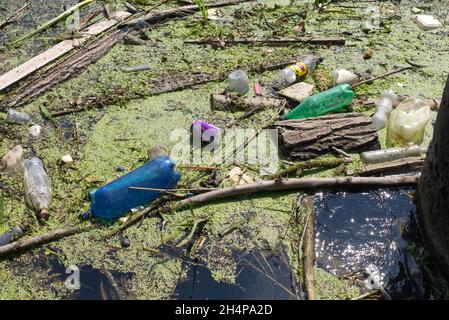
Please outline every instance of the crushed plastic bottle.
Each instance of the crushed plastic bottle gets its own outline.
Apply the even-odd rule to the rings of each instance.
[[[312,55],[306,55],[302,60],[302,61],[281,70],[278,74],[276,82],[276,88],[281,89],[287,87],[293,84],[299,80],[311,75],[315,69],[317,65],[323,61],[323,59],[319,57]]]
[[[143,188],[166,189],[174,189],[181,178],[181,174],[175,170],[175,162],[167,156],[160,156],[108,184],[90,192],[91,204],[91,212],[92,216],[108,220],[117,218],[127,213],[132,209],[149,203],[156,199],[159,195],[161,191],[138,190],[130,187]]]
[[[386,126],[388,122],[388,119],[393,109],[393,105],[396,103],[398,98],[396,94],[393,90],[385,90],[382,94],[379,101],[377,105],[376,112],[372,117],[372,121],[374,126],[376,130],[380,130]]]
[[[419,145],[422,143],[426,125],[430,119],[430,107],[427,102],[420,98],[410,97],[405,100],[398,105],[395,110],[392,111],[388,124],[387,139],[387,146],[396,147],[403,147],[414,144]]]
[[[52,197],[52,191],[48,176],[44,168],[42,161],[38,157],[34,157],[30,160],[25,159],[22,163],[23,167],[23,178],[25,191],[25,195],[27,203],[38,211],[39,211],[41,218],[46,219],[48,218],[47,210],[50,204]]]
[[[0,235],[0,247],[3,246],[4,246],[14,241],[19,238],[24,234],[24,229],[23,231],[22,227],[16,226],[17,227],[13,227],[11,230],[4,233]]]
[[[322,116],[332,112],[339,112],[344,111],[346,106],[350,104],[353,100],[355,95],[351,88],[348,84],[343,84],[307,98],[300,104],[288,113],[282,116],[281,119],[289,119],[287,120]]]
[[[229,89],[230,91],[235,92],[242,96],[246,94],[250,90],[249,81],[248,75],[242,70],[236,70],[232,72],[231,72],[228,77]]]
[[[414,145],[404,148],[391,148],[371,151],[363,152],[361,155],[361,159],[363,163],[368,164],[373,164],[392,161],[410,157],[421,157],[423,152],[420,147],[416,145]]]
[[[23,124],[29,123],[31,120],[30,116],[27,114],[22,112],[18,112],[12,109],[8,109],[7,113],[6,122],[10,123]]]

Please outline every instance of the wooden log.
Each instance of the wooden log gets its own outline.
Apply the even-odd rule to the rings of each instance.
[[[410,187],[416,186],[419,178],[415,176],[393,176],[391,177],[358,177],[336,178],[318,178],[296,179],[278,179],[267,181],[259,181],[254,183],[213,190],[209,192],[197,195],[179,202],[172,206],[172,210],[180,210],[209,203],[221,199],[231,198],[238,196],[270,191],[301,190],[301,191],[331,189],[355,189],[378,188],[387,188]],[[123,225],[119,228],[109,233],[106,237],[109,238],[122,232],[148,217],[156,215],[161,206],[161,202],[159,198],[149,207],[136,214],[132,217]]]
[[[449,171],[448,169],[449,159],[449,78],[448,76],[442,100],[434,127],[433,139],[429,146],[425,163],[421,175],[421,179],[419,183],[416,201],[419,223],[430,253],[434,255],[436,262],[440,265],[447,284],[449,285],[449,209]]]
[[[398,174],[418,172],[422,169],[424,162],[424,158],[418,157],[412,157],[410,158],[406,158],[384,163],[374,164],[365,166],[363,170],[357,173],[358,176],[372,176]]]
[[[414,186],[418,183],[418,177],[410,176],[393,176],[391,177],[362,177],[332,178],[312,178],[290,179],[279,179],[268,181],[260,181],[250,184],[236,186],[227,188],[219,189],[205,193],[183,200],[176,205],[174,209],[183,209],[191,206],[204,204],[215,200],[233,197],[241,195],[269,191],[302,190],[300,191],[311,190],[336,189],[350,188],[380,188]]]
[[[364,115],[359,113],[341,113],[319,117],[294,120],[278,121],[273,126],[279,130],[280,139],[283,144],[283,149],[287,156],[291,159],[307,160],[320,155],[334,151],[333,147],[346,151],[355,151],[359,152],[363,151],[379,149],[380,145],[378,139],[378,134],[373,125],[370,117]]]
[[[285,103],[284,99],[267,98],[263,97],[243,98],[237,97],[218,94],[212,94],[210,101],[212,110],[228,111],[232,112],[239,111],[246,111],[258,108],[263,109],[278,109]]]
[[[312,197],[303,197],[301,200],[301,204],[305,211],[307,212],[308,218],[304,227],[304,242],[302,250],[303,250],[303,260],[302,258],[303,268],[304,282],[306,290],[308,300],[317,300],[317,297],[315,285],[315,274],[314,269],[316,257],[315,254],[315,212]]]
[[[115,19],[107,20],[109,19],[102,20],[94,24],[81,32],[80,31],[81,38],[70,40],[64,40],[41,54],[31,59],[14,69],[0,76],[0,91],[4,90],[45,66],[66,54],[84,43],[89,39],[95,35],[97,35],[109,29],[118,23],[123,18],[130,16],[130,14],[126,12],[119,12],[114,15]]]

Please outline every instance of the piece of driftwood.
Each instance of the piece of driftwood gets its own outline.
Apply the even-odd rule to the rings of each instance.
[[[363,151],[379,149],[380,147],[377,132],[372,124],[371,118],[359,113],[341,113],[313,118],[279,121],[274,124],[274,127],[278,129],[284,152],[291,159],[307,160],[314,157],[333,151],[333,147],[346,151],[355,151],[359,152]]]
[[[244,98],[238,97],[219,94],[212,94],[210,99],[211,109],[213,110],[228,111],[232,112],[241,111],[246,111],[251,110],[255,108],[268,109],[279,109],[286,101],[282,99],[259,97]]]
[[[368,165],[362,170],[357,173],[358,176],[367,176],[399,174],[407,173],[420,172],[424,164],[424,158],[418,157],[411,157],[383,163]]]
[[[31,3],[27,3],[29,4],[26,4],[8,16],[2,21],[0,23],[0,30],[7,25],[14,21],[14,19],[16,19],[19,14],[31,5]]]
[[[158,12],[152,12],[147,14],[142,17],[131,20],[126,22],[121,25],[124,26],[133,26],[143,21],[149,24],[159,23],[164,21],[168,19],[172,19],[182,17],[193,14],[198,11],[199,11],[199,7],[196,5],[187,5],[179,7],[165,10]],[[208,9],[234,5],[247,2],[251,2],[255,0],[234,0],[220,3],[212,4],[206,4],[206,8]]]
[[[308,214],[308,218],[305,226],[304,227],[304,241],[302,250],[303,254],[302,260],[303,268],[304,283],[308,300],[316,300],[317,298],[316,290],[315,285],[315,274],[314,269],[316,257],[315,256],[315,212],[313,202],[313,198],[309,196],[310,197],[301,197],[301,204],[303,208]]]
[[[156,216],[158,210],[162,209],[180,210],[204,204],[218,200],[255,193],[271,191],[300,190],[304,191],[309,190],[336,189],[352,189],[385,188],[412,187],[417,185],[419,178],[416,176],[392,176],[390,177],[358,177],[336,178],[317,178],[295,179],[278,179],[267,181],[259,181],[251,184],[239,185],[231,187],[218,189],[191,197],[183,200],[171,206],[171,208],[163,207],[161,201],[157,200],[149,207],[136,214],[118,229],[111,232],[106,236],[108,238],[117,235],[148,217]]]
[[[12,107],[16,107],[24,104],[34,99],[49,89],[67,79],[79,73],[88,65],[96,61],[109,51],[110,48],[123,39],[126,34],[126,32],[118,30],[110,35],[88,45],[77,52],[62,63],[57,65],[44,73],[39,77],[33,81],[23,86],[18,93],[12,96],[8,96],[1,102],[0,106]]]
[[[0,77],[0,91],[4,90],[52,62],[85,43],[89,39],[109,29],[115,25],[120,21],[131,15],[127,12],[116,12],[114,15],[115,19],[107,20],[109,19],[102,20],[92,25],[86,29],[80,32],[80,38],[68,40],[64,40],[41,54],[40,54],[1,76]]]
[[[335,178],[312,178],[290,179],[278,179],[267,181],[260,181],[250,184],[242,185],[214,190],[206,193],[200,194],[190,198],[181,201],[173,208],[178,209],[182,209],[197,205],[201,205],[215,200],[233,197],[242,195],[268,191],[274,191],[299,190],[304,191],[311,190],[334,189],[353,189],[376,188],[390,188],[412,186],[416,186],[419,178],[415,176],[393,176],[389,177],[357,177]]]
[[[82,228],[76,227],[75,228],[63,229],[59,229],[37,236],[28,239],[16,241],[7,245],[0,247],[0,258],[2,258],[12,254],[15,254],[26,251],[45,244],[59,240],[59,239],[77,234],[88,231],[93,227]]]
[[[305,45],[305,44],[316,45],[345,45],[346,39],[342,37],[303,37],[280,39],[219,39],[207,38],[199,40],[187,40],[183,43],[190,44],[198,44],[202,45],[206,44],[220,47],[225,46],[241,44],[257,45],[280,46]]]

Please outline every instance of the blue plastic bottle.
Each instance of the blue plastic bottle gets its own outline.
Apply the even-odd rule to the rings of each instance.
[[[96,190],[90,192],[91,202],[91,212],[92,216],[104,219],[113,219],[121,216],[127,213],[132,209],[145,205],[154,200],[159,196],[160,191],[151,191],[130,189],[130,187],[134,187],[164,189],[174,189],[181,178],[181,174],[174,169],[175,165],[174,161],[167,156],[160,156],[132,171],[112,182]]]

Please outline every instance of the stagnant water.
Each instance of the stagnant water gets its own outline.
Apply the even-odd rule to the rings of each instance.
[[[411,196],[412,190],[390,191],[382,190],[363,193],[347,193],[343,192],[323,194],[317,194],[314,199],[316,210],[316,246],[317,266],[339,276],[348,277],[352,275],[362,276],[366,273],[365,269],[371,266],[379,271],[382,285],[393,299],[425,298],[425,292],[422,274],[412,254],[412,246],[404,238],[405,230],[413,225],[413,218],[414,207]]]
[[[365,267],[372,266],[378,268],[381,278],[381,283],[387,293],[394,299],[422,299],[426,296],[421,272],[409,250],[410,244],[403,237],[403,232],[412,221],[414,206],[410,194],[413,190],[399,190],[393,191],[380,190],[364,193],[321,193],[314,196],[316,215],[316,246],[317,266],[341,277],[362,279],[366,278]],[[206,267],[190,267],[188,279],[178,284],[174,297],[181,299],[299,299],[299,295],[286,260],[276,261],[276,257],[271,257],[265,265],[265,272],[261,272],[253,267],[264,265],[256,257],[262,253],[258,252],[248,255],[252,262],[250,266],[237,260],[237,276],[235,285],[215,282]],[[360,287],[364,288],[363,283],[359,283]]]
[[[411,224],[414,208],[410,193],[414,190],[379,190],[363,193],[349,193],[341,192],[316,194],[314,198],[316,217],[316,248],[317,266],[339,277],[362,279],[366,278],[365,267],[372,266],[377,267],[381,275],[381,282],[386,292],[394,299],[423,299],[427,297],[422,274],[411,253],[412,245],[404,239],[404,230]],[[208,268],[204,266],[185,264],[189,267],[187,279],[179,282],[172,297],[174,299],[193,299],[197,300],[214,299],[301,299],[301,295],[291,269],[291,264],[283,247],[276,256],[268,250],[259,248],[248,252],[233,251],[233,258],[237,264],[235,284],[219,283],[214,280]],[[117,299],[117,293],[111,285],[110,279],[101,271],[85,265],[81,270],[81,288],[65,299]],[[65,267],[54,260],[53,273],[60,274],[62,279],[66,278]],[[120,279],[132,277],[132,273],[126,274],[111,272],[115,283],[121,283]],[[360,280],[358,284],[363,289],[363,284]]]

